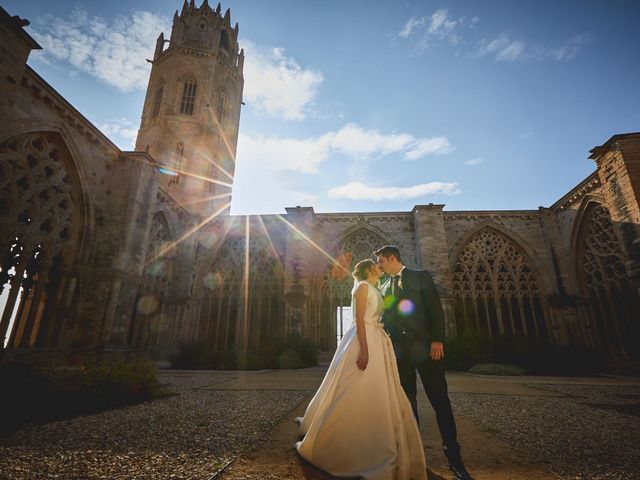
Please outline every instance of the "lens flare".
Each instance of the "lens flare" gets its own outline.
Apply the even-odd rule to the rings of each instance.
[[[147,262],[147,264],[151,263],[155,261],[159,258],[163,256],[189,237],[205,226],[205,225],[218,216],[223,213],[226,209],[230,207],[230,202],[223,206],[218,210],[194,227],[189,230],[176,240],[168,244],[162,248],[151,257]]]
[[[298,228],[294,225],[288,221],[280,214],[276,214],[277,219],[278,218],[290,228],[299,238],[304,240],[317,250],[323,255],[330,260],[333,265],[339,269],[343,269],[347,274],[350,274],[349,270],[347,269],[338,261],[328,253],[320,246]]]
[[[399,303],[397,308],[400,315],[405,316],[407,316],[413,313],[414,309],[414,305],[411,301],[407,299],[402,299]]]
[[[210,249],[220,241],[220,236],[213,232],[204,232],[198,240],[198,241],[202,247],[208,250]]]
[[[137,300],[136,306],[137,312],[143,315],[148,315],[154,313],[158,309],[159,303],[157,299],[154,295],[146,295]]]
[[[164,272],[165,268],[164,262],[160,260],[150,264],[147,269],[147,273],[153,277],[157,277],[161,276]]]
[[[385,310],[389,310],[390,309],[395,305],[396,299],[393,295],[386,295],[384,299],[384,306]]]
[[[222,283],[222,275],[218,272],[208,272],[203,279],[203,284],[205,288],[209,290],[213,290]]]

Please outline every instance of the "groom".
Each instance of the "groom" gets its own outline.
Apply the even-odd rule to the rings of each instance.
[[[416,392],[416,369],[420,376],[428,398],[435,411],[438,425],[443,440],[444,452],[456,480],[473,480],[463,464],[460,452],[460,446],[457,441],[456,425],[450,403],[444,369],[444,314],[438,293],[430,274],[425,270],[410,270],[404,266],[398,247],[387,245],[374,252],[383,271],[389,275],[389,279],[383,284],[381,289],[384,300],[385,310],[383,322],[394,346],[401,384],[412,406],[417,421],[418,419]]]

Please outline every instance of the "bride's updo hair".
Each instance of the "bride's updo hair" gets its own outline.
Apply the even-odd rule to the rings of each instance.
[[[375,265],[374,261],[370,259],[366,259],[361,261],[356,264],[353,272],[352,273],[354,280],[359,281],[366,280],[369,272]]]

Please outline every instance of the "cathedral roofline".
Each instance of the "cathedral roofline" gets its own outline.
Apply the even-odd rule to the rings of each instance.
[[[585,194],[595,189],[600,183],[598,172],[595,171],[583,180],[549,207],[552,210],[561,210],[581,199]]]
[[[41,50],[42,48],[33,37],[32,37],[23,29],[30,24],[29,20],[24,19],[18,16],[11,16],[5,9],[0,6],[0,22],[5,25],[14,33],[21,37],[29,46],[33,50]]]
[[[55,100],[54,106],[57,104],[61,105],[53,108],[61,109],[60,107],[69,112],[74,116],[77,117],[77,122],[82,124],[86,128],[90,130],[93,135],[108,145],[109,147],[121,152],[123,151],[115,144],[89,120],[70,103],[53,87],[28,65],[25,65],[25,74],[31,77],[34,83],[47,92],[51,99]],[[46,96],[41,94],[39,95],[43,98]]]
[[[622,134],[617,134],[610,137],[602,146],[597,146],[590,150],[591,156],[590,154],[589,158],[595,160],[600,156],[613,148],[617,142],[621,140],[632,139],[640,139],[640,132],[632,132],[628,133]]]

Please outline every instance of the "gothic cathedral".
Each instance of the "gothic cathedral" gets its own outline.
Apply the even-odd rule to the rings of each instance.
[[[450,211],[443,205],[417,205],[407,212],[317,213],[310,207],[290,207],[282,215],[236,216],[229,215],[242,101],[244,53],[238,44],[238,24],[232,25],[230,12],[189,1],[174,16],[170,38],[158,36],[135,151],[121,151],[26,63],[31,50],[40,48],[24,29],[24,21],[0,9],[0,217],[0,337],[5,354],[49,357],[73,349],[139,353],[165,359],[183,343],[204,342],[212,349],[260,349],[294,331],[312,340],[325,352],[333,351],[347,319],[352,281],[348,274],[353,264],[386,243],[399,246],[409,266],[429,269],[437,285],[445,308],[447,336],[481,332],[490,336],[525,335],[563,345],[587,346],[614,358],[640,358],[640,132],[615,135],[590,151],[596,170],[552,205],[534,210]]]

